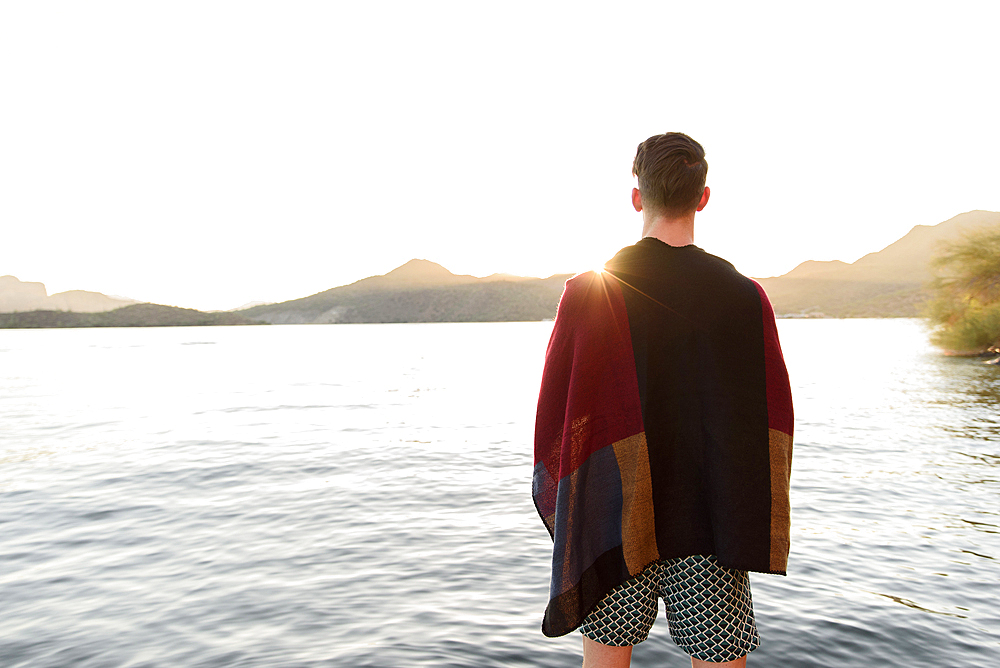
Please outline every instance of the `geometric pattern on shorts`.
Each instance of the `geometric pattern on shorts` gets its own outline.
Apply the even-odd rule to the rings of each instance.
[[[657,608],[657,598],[663,597],[671,637],[679,647],[694,658],[711,662],[733,661],[759,647],[759,636],[755,624],[748,576],[746,572],[722,567],[715,556],[693,556],[663,560],[653,564],[608,594],[585,619],[580,629],[583,634],[599,643],[614,646],[635,645],[645,640],[655,620]]]
[[[665,591],[664,599],[671,636],[676,644],[693,657],[704,661],[722,662],[735,660],[756,649],[760,643],[752,608],[752,600],[747,572],[722,567],[715,556],[699,556],[664,561]]]
[[[653,563],[636,576],[620,585],[603,598],[584,619],[579,629],[584,635],[604,645],[617,646],[632,646],[645,640],[656,618],[659,574],[660,563]]]

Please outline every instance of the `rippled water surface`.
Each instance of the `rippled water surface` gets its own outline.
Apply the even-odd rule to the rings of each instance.
[[[530,502],[531,434],[543,354],[552,323],[284,326],[232,328],[44,330],[0,332],[0,666],[567,666],[579,666],[579,637],[545,639],[538,630],[547,592],[550,541]],[[788,577],[752,576],[762,646],[749,661],[758,666],[992,666],[1000,652],[1000,369],[934,353],[919,322],[902,320],[779,321],[796,401],[792,551]],[[634,655],[634,666],[687,666],[661,619]]]

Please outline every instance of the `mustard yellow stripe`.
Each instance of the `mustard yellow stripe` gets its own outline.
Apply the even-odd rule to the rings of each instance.
[[[623,500],[622,517],[622,543],[624,556],[630,575],[636,575],[646,566],[659,558],[656,541],[652,489],[646,435],[642,432],[616,442],[613,446],[621,477],[621,484]]]
[[[787,433],[773,429],[769,429],[769,446],[771,493],[770,532],[770,571],[782,573],[786,571],[790,544],[790,517],[789,484],[792,454],[792,437]]]

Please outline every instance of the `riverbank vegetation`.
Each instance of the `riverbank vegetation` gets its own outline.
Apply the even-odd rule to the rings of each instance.
[[[8,313],[0,313],[0,329],[59,328],[102,327],[142,327],[240,325],[262,324],[235,313],[210,313],[176,307],[147,303],[132,305],[110,311],[95,313],[78,313],[74,312],[45,310]]]
[[[947,245],[932,263],[938,275],[933,284],[934,296],[927,306],[927,316],[934,329],[930,337],[934,344],[953,354],[964,355],[975,355],[1000,348],[1000,224],[970,232],[962,241]]]

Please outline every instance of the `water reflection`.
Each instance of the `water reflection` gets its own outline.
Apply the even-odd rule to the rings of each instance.
[[[989,454],[975,454],[961,452],[957,453],[978,461],[987,465],[1000,465],[1000,456]]]
[[[967,404],[987,404],[993,406],[1000,404],[1000,370],[997,366],[984,364],[981,358],[954,358],[941,355],[934,360],[938,372],[936,376],[938,389],[947,392],[952,402]]]
[[[959,550],[963,553],[969,554],[978,557],[988,559],[995,559],[994,557],[963,549],[964,550]]]
[[[961,522],[971,525],[976,529],[985,533],[996,534],[1000,533],[998,525],[982,522],[980,522],[959,518]]]
[[[958,458],[945,463],[954,475],[949,476],[952,480],[973,484],[998,482],[983,475],[983,465],[993,471],[1000,462],[1000,456],[996,451],[996,443],[1000,442],[1000,422],[995,411],[1000,404],[1000,367],[985,364],[978,358],[951,358],[932,353],[924,358],[926,374],[921,374],[919,368],[914,369],[914,380],[934,391],[919,393],[929,416],[937,414],[941,418],[928,421],[941,439],[943,448]],[[970,449],[972,442],[980,443]],[[920,382],[921,375],[927,378]],[[957,422],[956,415],[962,417]]]
[[[944,611],[934,610],[921,606],[910,600],[902,597],[876,592],[868,592],[875,595],[883,597],[910,608],[924,612],[964,619],[968,619],[967,615],[952,613]]]

